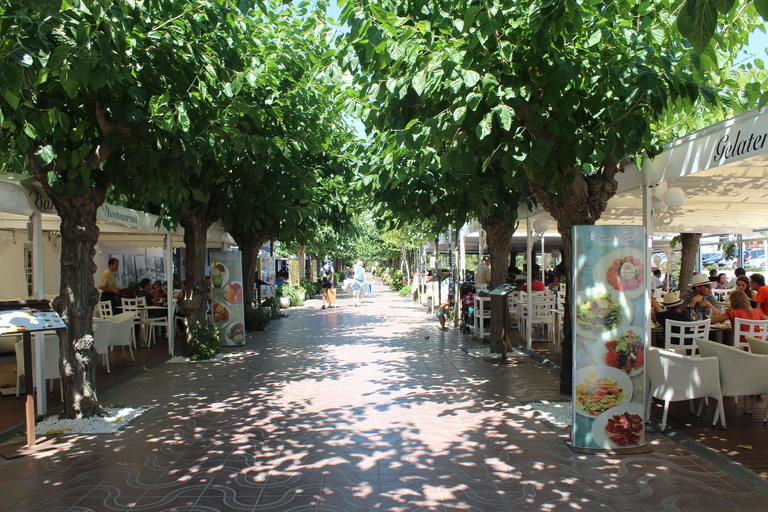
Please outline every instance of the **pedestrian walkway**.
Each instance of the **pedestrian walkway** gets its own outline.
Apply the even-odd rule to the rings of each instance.
[[[100,395],[101,402],[152,408],[116,435],[61,436],[59,451],[0,462],[0,506],[1,510],[272,511],[409,511],[456,510],[485,512],[531,510],[767,510],[766,496],[658,434],[647,435],[655,450],[650,454],[619,456],[576,455],[567,447],[568,432],[534,418],[524,404],[543,399],[560,400],[558,375],[527,357],[515,357],[504,367],[466,354],[461,348],[468,338],[453,330],[441,334],[436,319],[422,308],[374,283],[374,293],[357,309],[349,296],[341,295],[336,310],[321,310],[319,300],[289,311],[290,317],[273,322],[269,331],[249,337],[247,346],[217,364],[163,364]]]

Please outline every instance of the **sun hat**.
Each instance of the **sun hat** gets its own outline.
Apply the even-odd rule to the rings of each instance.
[[[326,259],[323,260],[323,263],[330,263],[331,261],[331,260],[326,258]]]
[[[678,293],[674,292],[669,292],[664,295],[663,302],[663,306],[666,308],[676,307],[682,304],[683,302],[679,297]]]
[[[710,286],[712,284],[707,275],[703,274],[697,274],[693,276],[690,287],[701,286]]]

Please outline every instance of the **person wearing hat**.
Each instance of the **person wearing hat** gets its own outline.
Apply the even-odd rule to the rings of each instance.
[[[697,317],[702,318],[707,316],[720,314],[720,310],[715,297],[711,294],[712,283],[705,274],[697,274],[693,276],[691,283],[691,289],[680,297],[686,307],[696,314]]]
[[[652,309],[651,316],[652,320],[658,323],[663,329],[665,325],[665,321],[668,319],[676,321],[692,321],[690,313],[682,308],[684,301],[680,299],[678,293],[674,292],[669,292],[664,295],[663,302],[664,311],[656,299],[651,300],[653,311]]]

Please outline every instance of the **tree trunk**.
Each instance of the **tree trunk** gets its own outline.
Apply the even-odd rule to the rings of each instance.
[[[480,221],[487,236],[488,253],[491,259],[491,281],[488,288],[492,290],[504,283],[508,272],[508,255],[511,248],[511,237],[515,230],[515,226],[507,224],[501,216],[487,216]],[[507,341],[502,334],[506,327],[502,320],[507,317],[503,309],[508,308],[507,297],[491,296],[491,326],[490,349],[491,353],[501,353],[501,359],[505,360],[508,346]]]
[[[258,257],[260,249],[267,237],[267,230],[259,230],[241,231],[230,229],[229,232],[237,243],[242,255],[243,279],[243,297],[244,311],[246,316],[249,314],[253,306],[255,282],[258,263]]]
[[[687,290],[691,281],[695,267],[696,259],[698,252],[699,244],[702,234],[698,233],[681,233],[682,244],[681,267],[678,285],[678,289],[682,292]],[[672,269],[667,268],[671,278]]]
[[[184,240],[186,248],[184,264],[186,273],[187,289],[187,296],[176,304],[178,309],[186,318],[189,328],[188,333],[198,328],[206,325],[206,319],[209,293],[205,278],[206,249],[207,231],[210,224],[207,220],[207,206],[210,200],[210,193],[204,192],[205,200],[203,204],[182,212],[179,222],[184,229]],[[185,342],[182,354],[187,356],[190,350],[189,337]]]
[[[93,283],[96,266],[94,262],[95,246],[99,237],[99,229],[96,225],[96,212],[104,202],[106,190],[95,187],[74,196],[57,196],[50,188],[46,190],[54,203],[61,219],[61,246],[60,293],[55,302],[56,309],[67,326],[67,331],[59,334],[60,344],[60,370],[64,395],[64,410],[61,417],[73,419],[104,416],[105,412],[98,402],[96,391],[96,373],[99,357],[93,342],[93,311],[99,299],[99,294]],[[38,392],[45,392],[43,384]]]
[[[297,245],[296,248],[297,258],[299,262],[299,281],[305,278],[305,258],[306,250],[308,246],[306,245]]]
[[[400,247],[402,258],[401,271],[403,272],[404,282],[406,286],[411,284],[410,274],[409,253],[408,248],[404,246]]]
[[[573,346],[572,341],[573,329],[571,313],[574,296],[572,251],[573,247],[572,228],[576,225],[594,225],[604,211],[608,201],[616,193],[617,183],[614,176],[621,169],[609,155],[604,162],[600,172],[585,177],[579,169],[571,169],[569,174],[574,178],[565,193],[561,194],[552,193],[548,186],[543,186],[534,181],[529,183],[531,191],[538,202],[556,220],[563,245],[563,259],[566,270],[566,300],[564,311],[560,393],[572,395]]]

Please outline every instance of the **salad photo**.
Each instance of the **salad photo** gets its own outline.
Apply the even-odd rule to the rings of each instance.
[[[625,373],[611,368],[601,368],[593,367],[579,370],[576,376],[576,382],[580,382],[575,388],[575,403],[578,411],[587,416],[596,417],[605,411],[622,404],[629,400],[631,395],[631,382]]]
[[[610,292],[606,292],[595,295],[593,298],[588,298],[579,302],[577,306],[577,322],[579,327],[595,334],[600,334],[618,328],[624,318],[624,312],[621,304],[618,300],[614,300]]]
[[[642,370],[644,362],[644,342],[642,337],[631,328],[617,335],[614,339],[598,342],[597,351],[595,359],[597,363],[603,362],[608,366],[622,370],[629,373],[635,370]]]

